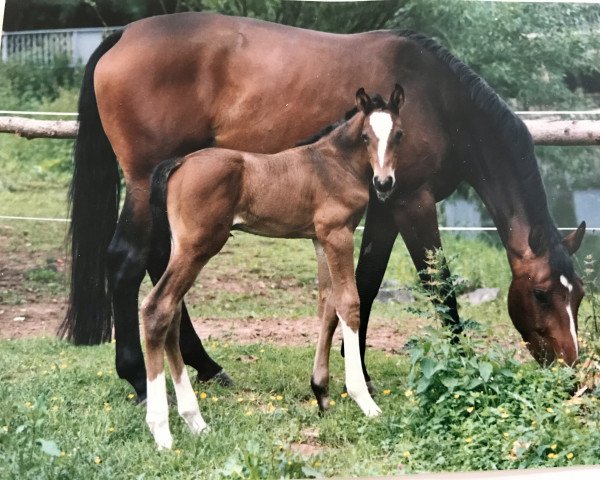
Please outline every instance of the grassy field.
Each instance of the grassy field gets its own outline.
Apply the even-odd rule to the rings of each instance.
[[[259,478],[370,475],[386,475],[409,472],[520,468],[600,463],[599,390],[573,395],[584,384],[594,385],[600,344],[592,320],[600,302],[598,294],[586,296],[579,315],[584,362],[575,370],[558,365],[542,370],[529,359],[507,315],[505,300],[510,276],[505,254],[492,236],[464,238],[447,233],[443,240],[454,274],[464,280],[463,288],[500,287],[499,299],[476,307],[463,303],[460,314],[473,325],[459,349],[451,347],[444,333],[436,329],[430,304],[415,291],[416,301],[409,304],[376,302],[373,315],[381,324],[402,324],[403,336],[415,338],[392,352],[369,350],[370,371],[379,389],[376,399],[385,413],[376,420],[365,419],[351,400],[343,395],[343,370],[340,355],[332,353],[332,410],[322,417],[313,402],[308,382],[315,348],[305,341],[289,347],[266,342],[244,345],[231,341],[207,339],[207,348],[237,382],[229,389],[212,384],[197,386],[202,413],[213,431],[196,438],[189,434],[173,408],[171,418],[175,443],[173,451],[157,453],[144,421],[144,410],[136,405],[129,388],[114,372],[114,345],[82,348],[46,337],[0,341],[0,478]],[[206,268],[188,298],[193,316],[223,319],[305,319],[315,314],[316,268],[311,241],[272,240],[236,233],[222,252]],[[0,290],[0,310],[64,298],[66,292],[64,223],[0,221],[0,267],[8,266],[14,281]],[[39,171],[39,179],[17,166],[0,185],[0,215],[65,217],[66,175],[51,169]],[[403,243],[397,242],[385,280],[413,289],[416,276]],[[598,239],[587,238],[578,257],[579,271],[588,276],[588,291],[598,287],[598,271],[584,273],[584,255],[598,252]],[[29,151],[33,157],[39,144],[2,138],[0,151]]]

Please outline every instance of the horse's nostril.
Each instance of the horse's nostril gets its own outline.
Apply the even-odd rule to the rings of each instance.
[[[374,185],[377,190],[381,192],[387,192],[391,190],[393,186],[394,182],[393,177],[389,176],[382,181],[377,177],[374,178]]]

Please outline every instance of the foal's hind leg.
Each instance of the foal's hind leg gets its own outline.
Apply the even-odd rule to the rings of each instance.
[[[173,321],[167,335],[165,347],[176,394],[178,411],[180,415],[185,421],[192,432],[196,434],[209,429],[200,412],[199,406],[182,357],[179,344],[181,311],[182,304],[180,304],[176,311]]]
[[[197,370],[197,380],[202,381],[216,380],[221,384],[225,386],[229,386],[233,385],[233,381],[219,364],[214,361],[205,350],[201,341],[192,324],[185,302],[183,302],[181,308],[181,314],[179,344],[181,355],[185,364],[190,366]],[[147,267],[149,275],[155,284],[164,272],[169,259],[168,256],[161,258],[153,251],[150,256]]]
[[[169,360],[175,367],[172,371],[175,383],[183,378],[182,358],[174,354],[178,351],[177,336],[172,332],[175,315],[179,319],[181,303],[185,294],[189,289],[203,266],[210,257],[197,252],[196,248],[190,247],[175,251],[164,274],[142,304],[141,313],[146,341],[148,393],[146,420],[159,448],[171,448],[172,440],[168,420],[168,408],[164,372],[164,351],[168,339],[169,346]],[[196,417],[187,391],[192,388],[188,378],[187,384],[180,383],[176,388],[178,399],[182,396],[182,409],[193,421],[193,427],[202,430],[204,421]],[[167,339],[169,330],[172,335]]]
[[[311,379],[311,387],[317,399],[321,412],[329,408],[329,383],[330,379],[329,366],[329,358],[332,340],[338,321],[334,305],[331,302],[331,279],[327,262],[322,246],[316,241],[314,241],[318,267],[319,298],[318,311],[318,315],[320,319],[320,331],[314,359],[313,373]]]

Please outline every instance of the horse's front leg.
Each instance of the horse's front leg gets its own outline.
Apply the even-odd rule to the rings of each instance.
[[[373,303],[377,295],[383,279],[393,246],[398,233],[390,205],[379,201],[373,193],[368,206],[365,224],[356,273],[356,279],[360,302],[360,320],[359,339],[363,372],[370,392],[373,393],[374,389],[365,364],[366,340],[369,319]]]
[[[421,282],[426,289],[431,289],[430,276],[425,272],[428,266],[426,262],[426,250],[434,250],[442,248],[441,240],[438,227],[436,204],[433,193],[426,189],[422,189],[408,200],[396,203],[394,207],[394,219],[397,227],[405,243],[414,264],[419,273]],[[443,299],[443,303],[447,308],[447,315],[443,318],[444,325],[450,327],[452,332],[457,335],[462,331],[458,313],[456,297],[450,286],[444,281],[438,295]],[[446,280],[451,276],[445,258],[442,258],[441,273],[442,280]]]
[[[324,249],[331,277],[333,297],[336,312],[342,326],[343,337],[345,348],[345,381],[348,394],[355,400],[365,415],[370,416],[377,416],[381,411],[372,398],[368,390],[361,364],[359,341],[358,333],[360,320],[359,307],[359,298],[354,275],[353,248],[353,230],[347,227],[337,229],[318,232],[318,238]]]
[[[334,305],[332,302],[331,279],[324,250],[318,241],[314,240],[318,269],[318,284],[319,288],[318,313],[320,320],[320,330],[316,349],[312,376],[311,377],[311,387],[317,399],[320,410],[323,411],[327,410],[329,406],[329,383],[330,379],[329,364],[329,359],[333,334],[334,334],[338,321]]]

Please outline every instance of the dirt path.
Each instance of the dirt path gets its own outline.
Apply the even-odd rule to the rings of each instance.
[[[315,345],[318,334],[318,317],[307,317],[305,318],[228,319],[207,318],[193,321],[195,328],[203,340],[209,338],[229,341],[242,344],[257,343],[270,343],[289,346],[298,345]],[[0,339],[11,339],[55,335],[66,310],[66,303],[57,300],[50,303],[27,303],[19,305],[0,305]],[[369,331],[368,346],[387,351],[396,351],[402,348],[406,340],[406,335],[401,332],[401,321],[394,326],[391,321],[374,318]],[[337,335],[341,335],[338,328]]]

